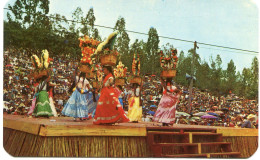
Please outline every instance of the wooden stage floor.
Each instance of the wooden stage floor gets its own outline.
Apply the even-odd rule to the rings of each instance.
[[[204,130],[216,130],[217,133],[221,133],[225,136],[258,136],[258,129],[250,129],[229,127],[211,126],[196,125],[176,124],[172,126],[161,126],[161,123],[152,122],[148,122],[130,123],[132,122],[124,123],[117,123],[111,126],[105,125],[93,125],[92,119],[88,120],[80,121],[79,120],[75,122],[72,117],[61,117],[39,118],[30,118],[26,116],[18,115],[12,115],[4,113],[3,120],[3,125],[4,127],[13,129],[29,133],[36,135],[45,136],[147,136],[147,130],[169,130],[181,128],[185,129]]]

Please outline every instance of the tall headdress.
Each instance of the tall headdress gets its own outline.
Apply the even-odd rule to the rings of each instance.
[[[105,41],[99,44],[95,52],[92,57],[93,57],[93,59],[97,58],[98,61],[100,61],[101,65],[105,66],[103,65],[115,66],[117,61],[118,52],[113,49],[116,38],[117,34],[118,36],[118,31],[114,31],[116,32],[111,33]]]

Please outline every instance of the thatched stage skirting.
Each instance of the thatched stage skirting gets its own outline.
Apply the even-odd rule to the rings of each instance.
[[[149,148],[147,140],[147,134],[148,130],[160,131],[184,128],[189,128],[197,130],[207,130],[212,129],[216,130],[216,133],[221,133],[223,137],[223,141],[232,143],[231,147],[233,151],[242,153],[240,157],[246,158],[252,156],[256,151],[258,147],[258,129],[242,129],[218,127],[211,127],[195,125],[175,125],[172,127],[163,127],[156,123],[131,123],[117,124],[113,126],[93,125],[91,120],[87,120],[82,122],[73,122],[72,118],[66,117],[46,119],[34,118],[30,118],[23,116],[6,115],[5,113],[3,124],[4,124],[3,135],[3,145],[6,152],[15,157],[151,157],[151,151]],[[177,137],[173,135],[166,137],[155,137],[155,141],[170,141]],[[194,143],[197,141],[203,141],[204,136],[193,138]],[[207,151],[201,151],[205,153]]]

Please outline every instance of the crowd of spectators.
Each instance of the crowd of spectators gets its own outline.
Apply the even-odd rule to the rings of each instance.
[[[191,111],[188,110],[188,101],[189,95],[188,88],[174,83],[182,92],[180,99],[180,101],[177,106],[177,118],[176,123],[181,124],[206,125],[214,126],[237,127],[243,127],[258,128],[258,104],[257,100],[247,100],[239,97],[231,93],[227,96],[215,96],[206,90],[200,90],[193,87]],[[20,49],[9,49],[4,52],[4,87],[3,89],[4,111],[10,114],[15,114],[26,115],[31,105],[32,99],[34,95],[34,80],[28,77],[33,69],[30,57],[31,55],[27,51]],[[55,105],[58,115],[61,116],[60,112],[68,99],[70,95],[69,90],[74,79],[73,74],[74,70],[78,64],[78,62],[75,58],[71,58],[63,56],[54,56],[50,67],[52,71],[51,82],[55,84],[54,91],[54,97]],[[143,121],[152,121],[152,117],[159,103],[163,93],[160,77],[153,75],[147,75],[143,77],[143,82],[141,94],[141,103],[143,110]],[[131,85],[127,84],[124,89],[124,108],[126,112],[128,108],[127,94],[131,87]],[[214,113],[217,118],[204,119],[194,115],[201,112],[209,114]],[[188,113],[186,114],[180,114],[182,113]]]

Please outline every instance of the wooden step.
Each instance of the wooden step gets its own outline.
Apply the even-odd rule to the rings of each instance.
[[[215,136],[213,135],[218,136],[222,136],[222,134],[220,133],[204,132],[182,132],[184,133],[178,132],[174,132],[158,131],[149,131],[148,130],[147,135],[151,134],[156,135],[154,134],[159,135],[186,135],[191,134],[196,136],[200,135],[205,136]]]
[[[207,158],[207,154],[178,154],[174,155],[162,155],[162,157],[173,158]]]
[[[152,145],[168,146],[198,146],[200,144],[204,146],[215,145],[229,145],[232,143],[230,142],[207,142],[203,143],[156,143]]]
[[[199,158],[197,157],[206,158],[210,158],[216,156],[225,156],[238,157],[240,156],[240,152],[223,152],[221,153],[211,153],[195,154],[184,154],[168,155],[162,155],[162,157],[173,158]]]
[[[209,158],[219,156],[224,156],[235,157],[239,157],[240,156],[240,152],[223,152],[219,153],[204,153],[202,154],[207,154],[208,159]]]
[[[156,135],[154,134],[161,135],[178,135],[176,134],[181,135],[179,134],[183,135],[183,134],[187,135],[190,133],[184,133],[176,132],[172,132],[158,131],[148,131],[148,135],[151,134]]]
[[[172,132],[149,131],[147,135],[147,141],[149,145],[153,145],[157,143],[164,143],[169,141],[171,143],[188,143],[189,141],[189,133]],[[170,135],[170,140],[169,138]]]
[[[200,143],[215,142],[222,142],[223,140],[222,134],[220,133],[190,133],[190,139],[189,139],[191,143]],[[199,139],[197,138],[198,136],[199,138]]]
[[[177,128],[173,126],[174,127],[148,127],[146,128],[148,132],[149,131],[173,131],[177,132],[175,131],[180,132],[212,132],[216,133],[217,129],[213,128],[191,128],[187,127],[181,128]]]
[[[160,157],[163,153],[167,153],[163,151],[166,149],[167,151],[172,150],[177,150],[181,149],[181,153],[178,154],[210,154],[206,152],[223,152],[225,153],[232,152],[231,145],[231,143],[229,142],[209,142],[205,143],[155,143],[150,145],[152,152],[156,157]],[[215,146],[220,149],[218,149],[216,150]],[[214,148],[211,148],[212,147]]]
[[[187,133],[192,133],[192,135],[200,135],[207,136],[218,135],[216,136],[222,135],[222,133],[218,133],[204,132],[184,132]]]
[[[230,142],[204,142],[199,144],[203,145],[228,145],[232,143]],[[198,144],[198,143],[197,142],[197,144]]]
[[[160,146],[198,146],[198,144],[196,143],[157,143],[153,145]]]

